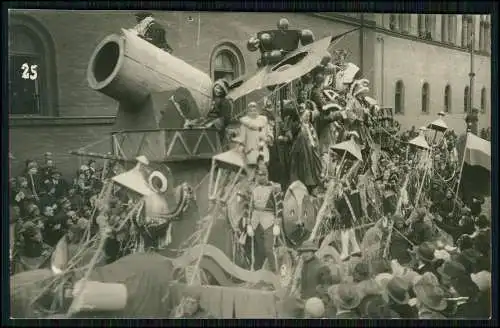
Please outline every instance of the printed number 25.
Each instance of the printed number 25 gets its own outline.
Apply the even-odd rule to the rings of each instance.
[[[27,79],[36,80],[38,76],[37,70],[38,66],[39,65],[32,65],[30,66],[26,63],[24,63],[21,67],[22,71],[23,69],[22,77],[23,79]]]

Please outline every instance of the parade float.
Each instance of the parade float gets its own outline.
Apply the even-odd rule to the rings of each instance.
[[[393,214],[408,214],[429,200],[428,192],[432,181],[438,178],[433,169],[435,157],[445,140],[443,136],[448,129],[442,117],[422,130],[416,138],[403,143],[398,135],[399,126],[390,109],[381,107],[370,95],[369,81],[363,78],[360,68],[348,61],[344,52],[334,48],[337,42],[350,32],[316,41],[311,30],[289,30],[287,19],[281,19],[276,30],[264,30],[248,40],[248,51],[260,51],[257,74],[236,83],[217,81],[173,55],[154,46],[128,30],[107,37],[96,48],[89,63],[87,77],[91,88],[116,100],[119,105],[112,136],[112,153],[102,154],[79,150],[72,153],[79,156],[100,158],[118,163],[124,168],[105,181],[94,209],[99,232],[91,234],[91,226],[75,252],[69,252],[63,240],[53,255],[50,269],[22,273],[11,277],[12,290],[16,292],[18,313],[37,317],[63,312],[69,317],[82,312],[117,317],[170,317],[182,306],[184,292],[193,288],[201,294],[201,305],[217,318],[245,318],[282,317],[285,300],[297,298],[302,262],[296,251],[305,241],[319,245],[318,256],[329,256],[347,268],[356,261],[387,257],[387,249],[392,233],[398,233],[390,219]],[[223,144],[217,120],[209,117],[214,101],[229,104],[255,91],[268,89],[267,99],[278,118],[287,106],[294,111],[299,111],[299,94],[318,71],[326,77],[320,90],[324,105],[310,110],[325,113],[331,118],[330,130],[332,143],[323,162],[322,187],[312,192],[302,181],[289,181],[284,190],[278,181],[267,182],[273,201],[273,244],[274,270],[269,267],[269,258],[257,268],[254,251],[255,232],[251,222],[255,203],[255,176],[260,171],[247,165],[246,154],[233,144]],[[202,200],[193,189],[194,181],[182,181],[170,167],[211,161],[207,191]],[[129,196],[129,213],[122,221],[109,223],[105,215],[109,195],[118,189],[125,189]],[[107,238],[120,232],[128,244],[120,259],[108,265],[97,265]],[[365,232],[380,220],[391,230],[382,241],[362,240]],[[390,160],[390,150],[402,146],[408,149],[400,171],[383,163]],[[45,298],[52,299],[43,311],[33,312],[34,304]],[[439,178],[453,189],[457,179],[456,174]],[[338,227],[340,216],[349,217],[350,227]],[[306,132],[313,146],[317,140],[304,124],[299,128]],[[275,140],[286,140],[274,125],[271,132]],[[198,204],[200,200],[209,203],[207,213],[200,213]],[[81,249],[94,248],[93,256],[83,258]],[[376,184],[379,180],[393,187],[380,190]],[[36,282],[33,291],[26,291],[26,281]],[[105,290],[111,295],[104,302],[101,298]],[[408,152],[418,154],[409,161]],[[349,252],[350,244],[359,246]],[[131,276],[142,277],[139,282]]]

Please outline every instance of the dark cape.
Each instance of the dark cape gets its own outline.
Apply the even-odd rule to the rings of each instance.
[[[287,189],[290,183],[290,152],[297,134],[300,129],[300,125],[295,117],[291,116],[286,116],[283,122],[277,122],[277,126],[276,131],[278,136],[283,136],[285,140],[279,140],[276,137],[273,144],[269,149],[270,153],[270,158],[268,167],[269,173],[269,179],[274,182],[281,184],[283,190]]]
[[[322,165],[321,156],[319,152],[317,136],[315,139],[316,146],[311,145],[310,139],[303,127],[301,129],[292,147],[290,154],[290,180],[291,182],[299,180],[310,189],[320,184],[321,180]],[[311,128],[312,133],[314,133],[312,126]]]

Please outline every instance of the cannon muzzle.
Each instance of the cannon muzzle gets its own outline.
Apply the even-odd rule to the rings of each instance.
[[[188,89],[197,107],[198,116],[203,116],[210,108],[212,89],[212,81],[210,76],[187,63],[137,36],[133,32],[122,29],[123,35],[112,34],[106,37],[95,49],[90,60],[87,71],[87,79],[90,87],[120,102],[120,110],[124,109],[135,111],[141,110],[146,100],[155,93],[174,91],[180,88]]]

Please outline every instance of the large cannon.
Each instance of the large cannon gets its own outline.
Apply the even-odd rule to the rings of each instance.
[[[211,107],[213,86],[210,76],[178,58],[142,39],[130,31],[122,29],[122,34],[113,34],[106,37],[95,49],[89,62],[87,73],[88,84],[91,88],[116,100],[119,104],[113,131],[120,133],[121,140],[115,139],[115,153],[118,147],[123,153],[120,157],[131,158],[146,154],[150,160],[157,162],[204,158],[209,158],[220,150],[217,131],[208,129],[184,130],[185,120],[193,120],[206,116]]]
[[[174,128],[181,118],[196,118],[207,113],[210,107],[212,91],[212,80],[207,74],[199,70],[180,59],[144,40],[128,30],[122,29],[122,35],[112,34],[105,38],[95,49],[90,60],[87,71],[87,79],[90,87],[114,99],[119,102],[119,109],[115,129],[128,129]],[[182,111],[173,115],[164,110],[177,111],[171,100],[172,95]],[[161,120],[162,110],[169,120]],[[169,119],[173,116],[177,116],[177,120]]]

